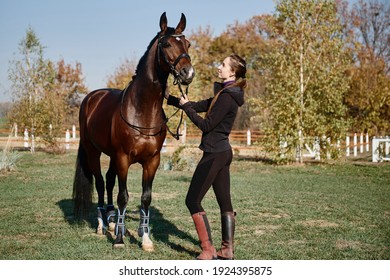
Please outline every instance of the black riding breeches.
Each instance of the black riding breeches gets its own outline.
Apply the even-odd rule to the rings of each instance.
[[[189,189],[186,198],[186,204],[191,214],[193,214],[204,211],[201,205],[202,200],[212,185],[218,203],[221,211],[222,212],[232,212],[233,210],[230,192],[230,165],[232,161],[232,150],[215,153],[208,153],[204,152],[202,157],[193,175]]]

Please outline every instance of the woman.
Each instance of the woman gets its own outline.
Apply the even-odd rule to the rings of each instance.
[[[239,55],[233,54],[224,59],[223,63],[218,68],[218,76],[223,82],[214,84],[214,97],[198,102],[190,102],[185,94],[181,99],[170,96],[168,90],[165,95],[169,104],[183,109],[192,122],[202,131],[202,140],[199,147],[203,152],[203,156],[198,164],[193,176],[186,198],[186,204],[192,216],[197,232],[202,250],[198,258],[204,260],[217,259],[234,259],[233,245],[234,241],[235,219],[230,192],[230,165],[232,161],[232,150],[228,139],[237,113],[238,107],[244,105],[244,89],[246,85],[246,63]],[[217,252],[212,243],[209,223],[205,212],[201,205],[202,200],[212,185],[220,209],[221,215],[222,237],[221,249]],[[197,112],[207,112],[205,118],[200,117]]]

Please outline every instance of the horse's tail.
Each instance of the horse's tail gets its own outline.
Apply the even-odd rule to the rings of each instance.
[[[76,218],[85,217],[88,213],[90,208],[92,204],[93,186],[93,179],[92,174],[88,167],[87,159],[87,155],[85,149],[81,143],[80,143],[77,156],[75,176],[74,177],[73,191],[74,209],[74,213]]]

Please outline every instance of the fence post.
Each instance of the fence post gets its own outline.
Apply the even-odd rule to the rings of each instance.
[[[367,132],[366,135],[366,152],[369,152],[369,136]]]
[[[363,133],[361,133],[360,136],[360,153],[363,153],[364,146],[363,143]]]
[[[346,138],[346,156],[349,157],[350,155],[350,146],[349,148],[350,144],[350,136],[347,135]]]
[[[72,138],[75,139],[76,139],[76,127],[74,124],[72,127]]]
[[[17,137],[18,133],[18,126],[15,122],[13,126],[14,126],[14,137],[17,138],[18,136]]]
[[[181,134],[182,134],[182,138],[181,140],[182,144],[185,144],[186,142],[186,132],[187,130],[186,121],[184,121],[183,126],[183,130]]]
[[[70,134],[69,129],[66,130],[65,139],[65,149],[68,150],[70,149],[70,143],[69,145],[70,139]]]
[[[167,146],[166,139],[164,139],[163,146],[162,145],[161,153],[166,153],[167,151],[166,144]]]
[[[281,158],[285,158],[285,151],[288,145],[286,141],[284,141],[280,140],[279,144],[280,150],[280,156]]]
[[[355,132],[354,137],[354,144],[353,142],[354,145],[353,147],[354,157],[358,156],[357,155],[357,135]]]
[[[24,148],[28,148],[29,146],[29,142],[28,144],[29,138],[28,131],[26,127],[24,133],[24,139],[23,137],[24,141]]]
[[[379,146],[379,142],[377,141],[375,135],[372,140],[372,162],[378,162],[379,159],[377,150]]]
[[[31,153],[34,153],[35,151],[35,131],[34,127],[31,131]]]
[[[251,132],[249,128],[247,131],[247,146],[250,146],[251,144]]]
[[[315,160],[319,160],[321,159],[320,156],[320,139],[319,137],[315,137],[314,141],[313,150],[314,154],[314,158]]]

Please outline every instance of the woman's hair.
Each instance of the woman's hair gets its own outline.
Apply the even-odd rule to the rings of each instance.
[[[236,84],[242,88],[245,88],[246,86],[246,64],[245,60],[238,55],[236,54],[232,54],[229,56],[230,60],[230,66],[231,68],[234,72],[237,80],[240,79],[240,78],[243,79],[239,82],[237,81]]]
[[[234,72],[236,77],[236,81],[232,84],[226,87],[230,87],[237,86],[243,89],[247,86],[246,77],[246,64],[245,60],[236,54],[230,54],[232,55],[228,56],[230,58],[230,62],[229,64],[231,68]],[[212,107],[213,107],[219,96],[224,89],[221,89],[214,97],[210,105],[206,114],[206,116],[210,112]],[[238,80],[241,79],[240,81]]]

